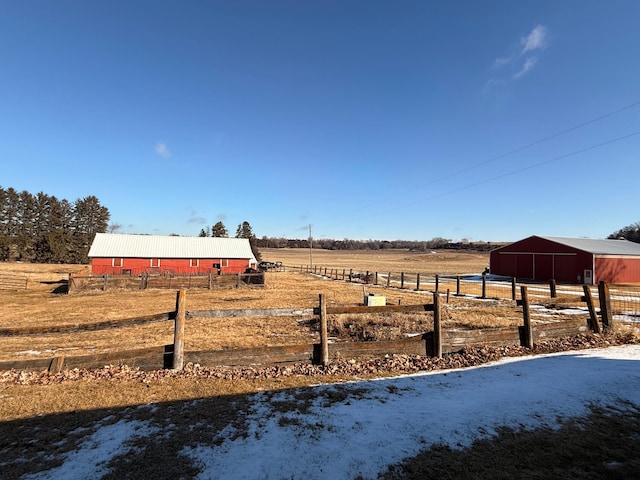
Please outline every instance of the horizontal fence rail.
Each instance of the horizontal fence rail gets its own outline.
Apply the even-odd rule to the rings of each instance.
[[[244,285],[257,286],[264,286],[265,277],[263,272],[245,273],[218,275],[211,274],[201,275],[155,275],[143,274],[138,276],[124,275],[70,275],[68,287],[69,292],[80,290],[104,290],[123,289],[127,290],[136,289],[144,290],[150,288],[175,289],[188,289],[199,288],[203,289],[236,288]]]
[[[602,331],[610,328],[616,320],[614,298],[620,295],[620,290],[600,285],[600,319],[594,304],[591,289],[585,288],[583,294],[588,307],[585,313],[568,320],[561,320],[538,317],[530,304],[536,297],[532,296],[528,286],[520,286],[520,299],[518,303],[522,306],[523,325],[519,326],[477,329],[449,328],[443,327],[441,322],[442,292],[433,292],[433,302],[413,305],[339,306],[327,306],[324,295],[320,295],[318,307],[308,308],[232,309],[224,310],[186,310],[185,290],[177,291],[175,311],[123,320],[102,322],[81,326],[11,329],[0,329],[0,336],[70,332],[124,327],[139,324],[173,320],[175,328],[174,344],[168,345],[90,355],[34,359],[0,363],[0,370],[16,369],[27,370],[48,370],[55,373],[65,368],[98,368],[108,364],[118,363],[149,370],[167,368],[182,369],[185,362],[212,366],[269,365],[296,362],[311,362],[325,365],[335,359],[378,356],[394,354],[439,356],[459,351],[464,348],[479,345],[503,346],[520,345],[531,347],[536,343],[550,339]],[[190,319],[202,318],[265,317],[272,316],[310,317],[318,319],[320,343],[217,350],[213,351],[184,351],[184,325]],[[329,341],[328,330],[329,315],[360,314],[381,314],[395,312],[433,315],[433,330],[396,340],[376,341]]]
[[[553,280],[546,282],[527,282],[508,277],[499,277],[488,274],[449,275],[398,272],[381,272],[331,267],[300,265],[299,272],[311,273],[328,279],[405,290],[431,292],[445,292],[454,297],[474,297],[478,298],[516,300],[520,299],[520,286],[527,286],[530,298],[536,302],[553,299],[557,301],[579,301],[584,295],[584,285],[566,284],[558,284]],[[611,306],[613,317],[622,321],[640,321],[640,285],[611,285]],[[587,286],[596,300],[599,296],[598,286]]]
[[[28,283],[28,277],[21,275],[14,275],[2,274],[0,277],[0,289],[8,290],[12,290],[27,289]]]

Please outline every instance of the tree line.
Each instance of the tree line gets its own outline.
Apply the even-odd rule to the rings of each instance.
[[[249,222],[248,221],[244,221],[238,225],[236,231],[235,238],[244,238],[248,239],[254,256],[258,262],[261,261],[261,255],[258,248],[258,241]],[[210,228],[208,227],[200,230],[199,237],[220,237],[225,238],[229,237],[229,233],[225,225],[220,220]]]
[[[314,248],[332,250],[373,250],[402,249],[419,252],[423,251],[442,250],[489,251],[505,244],[504,243],[486,242],[475,242],[467,241],[453,242],[452,240],[439,237],[423,241],[397,240],[356,240],[346,239],[340,240],[323,238],[319,239],[292,239],[263,237],[257,240],[257,246],[265,248]]]
[[[620,239],[622,238],[636,243],[640,243],[640,222],[636,222],[617,231],[608,236],[609,239]]]
[[[95,234],[106,232],[110,216],[109,210],[101,204],[96,196],[89,196],[71,201],[39,192],[35,195],[25,190],[19,192],[12,187],[6,188],[0,187],[0,261],[20,261],[44,263],[88,263],[87,255]]]
[[[270,237],[264,236],[260,238],[256,237],[249,222],[245,221],[237,226],[235,238],[249,238],[255,253],[258,248],[314,248],[332,250],[368,250],[405,249],[413,251],[429,251],[439,249],[444,249],[474,251],[488,251],[503,245],[505,243],[477,242],[471,242],[464,240],[457,243],[449,239],[438,237],[425,241],[418,241],[396,240],[392,241],[380,240],[357,240],[345,239],[341,240],[331,239],[290,239],[282,237]],[[228,237],[229,233],[223,222],[219,221],[215,225],[200,230],[199,237]]]

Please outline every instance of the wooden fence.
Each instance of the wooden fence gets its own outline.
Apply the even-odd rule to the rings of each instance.
[[[0,277],[0,289],[11,290],[26,289],[28,285],[28,277],[21,275],[12,275],[2,274]]]
[[[441,293],[433,292],[433,303],[413,305],[357,306],[327,306],[324,295],[320,295],[318,306],[313,308],[249,309],[190,311],[186,309],[185,290],[177,292],[176,311],[145,317],[107,322],[86,326],[85,331],[161,321],[174,321],[174,343],[170,345],[84,356],[47,358],[0,363],[0,370],[18,369],[23,370],[47,370],[57,372],[64,368],[98,368],[108,364],[125,364],[147,370],[168,368],[182,369],[185,363],[197,363],[203,366],[269,365],[296,362],[311,362],[325,365],[336,359],[372,357],[394,354],[441,356],[446,353],[453,353],[470,346],[483,345],[499,346],[520,345],[532,347],[534,343],[544,340],[602,331],[592,297],[585,294],[589,315],[570,320],[540,323],[531,322],[528,287],[522,285],[520,305],[522,305],[523,324],[519,326],[479,329],[443,328],[441,321]],[[185,351],[185,323],[192,318],[252,317],[299,316],[316,317],[319,321],[320,343],[210,351]],[[434,330],[398,340],[367,342],[330,342],[327,332],[328,315],[389,313],[398,312],[419,314],[428,312],[433,315]],[[56,330],[31,328],[0,330],[0,336],[79,331],[79,326]],[[613,320],[607,305],[608,291],[605,284],[600,293],[600,306],[603,329],[611,327]]]
[[[529,297],[537,299],[565,299],[572,297],[578,302],[588,289],[595,298],[599,297],[601,287],[572,284],[558,284],[554,279],[547,282],[524,282],[514,278],[501,277],[497,279],[486,274],[470,275],[428,275],[419,273],[362,271],[324,267],[316,265],[312,267],[301,265],[298,271],[316,274],[329,279],[404,290],[431,292],[445,292],[456,297],[472,296],[482,298],[518,300],[521,286],[528,286]],[[640,285],[606,285],[611,292],[609,299],[611,315],[620,319],[627,318],[640,321]]]
[[[155,275],[143,274],[139,276],[123,275],[70,275],[68,291],[84,290],[139,289],[155,288],[176,289],[185,289],[200,288],[207,289],[230,288],[237,288],[243,285],[264,286],[265,276],[263,272],[256,273],[240,273],[233,275]]]

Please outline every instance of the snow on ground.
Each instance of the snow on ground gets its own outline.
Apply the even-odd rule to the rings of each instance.
[[[260,393],[250,397],[250,407],[247,413],[248,435],[239,437],[231,426],[225,429],[226,439],[220,444],[185,445],[182,452],[201,468],[200,478],[267,479],[278,478],[333,479],[374,478],[389,465],[416,454],[431,445],[441,443],[457,448],[470,445],[474,439],[493,435],[500,426],[520,427],[559,426],[559,419],[587,414],[589,405],[616,404],[627,401],[640,404],[640,344],[528,357],[507,358],[480,367],[425,373],[394,378],[319,386],[307,389]],[[144,425],[137,421],[128,426],[117,423],[103,426],[58,468],[28,478],[87,478],[104,472],[101,466],[112,455],[122,452],[123,444],[135,436],[147,435]]]

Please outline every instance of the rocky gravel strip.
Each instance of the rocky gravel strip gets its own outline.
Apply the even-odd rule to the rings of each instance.
[[[366,360],[336,360],[325,366],[302,363],[281,366],[231,368],[227,367],[204,367],[197,364],[188,364],[180,371],[166,370],[145,371],[125,365],[108,365],[99,369],[72,369],[53,374],[46,371],[40,372],[9,370],[0,372],[0,384],[39,385],[46,385],[80,381],[89,382],[112,381],[137,381],[148,383],[168,378],[195,378],[237,380],[263,379],[296,376],[330,376],[334,375],[353,376],[400,373],[411,373],[476,366],[505,357],[509,357],[606,347],[617,345],[640,343],[640,339],[633,336],[615,335],[593,336],[581,335],[563,339],[551,340],[534,345],[533,349],[517,346],[491,347],[487,346],[464,349],[457,353],[446,355],[440,358],[412,355],[389,355],[381,358]]]

